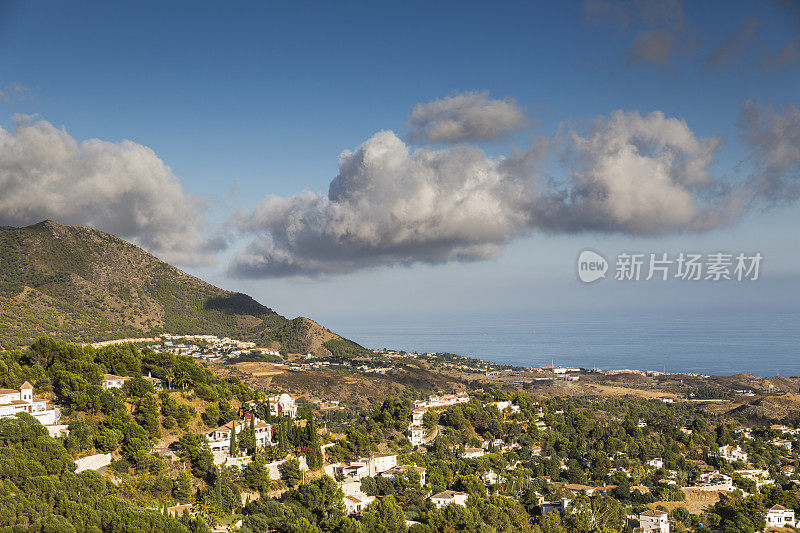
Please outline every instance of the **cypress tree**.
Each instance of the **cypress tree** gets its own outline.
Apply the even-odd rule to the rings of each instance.
[[[232,424],[230,443],[229,447],[230,447],[229,454],[232,458],[238,455],[238,448],[236,440],[236,424],[235,420]]]
[[[255,430],[255,416],[251,413],[250,422],[250,431],[249,440],[248,444],[253,446],[248,450],[251,454],[255,453],[257,446]]]

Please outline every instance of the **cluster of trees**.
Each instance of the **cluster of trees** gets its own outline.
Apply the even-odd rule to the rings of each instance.
[[[393,482],[380,477],[384,490],[375,492],[380,496],[359,517],[348,517],[344,515],[343,494],[333,479],[323,476],[284,493],[279,500],[264,498],[250,503],[242,510],[247,515],[241,532],[276,531],[282,533],[375,533],[432,533],[442,531],[487,532],[532,532],[526,511],[519,503],[509,499],[488,495],[477,488],[482,484],[473,479],[470,485],[473,489],[468,507],[452,506],[439,510],[419,495],[424,493],[418,483],[401,476]],[[405,522],[410,515],[417,523],[408,528]],[[367,479],[368,490],[377,486]],[[409,501],[413,503],[413,509],[409,510]],[[410,494],[417,495],[408,500]]]
[[[266,493],[273,484],[265,465],[269,461],[303,453],[312,469],[323,465],[316,420],[310,409],[304,409],[305,425],[300,425],[290,418],[272,416],[267,402],[257,404],[253,414],[273,424],[277,445],[257,450],[254,422],[232,438],[231,450],[253,455],[254,459],[245,469],[216,467],[204,435],[189,432],[190,423],[198,416],[194,408],[166,391],[156,392],[151,383],[141,376],[150,374],[161,379],[169,388],[181,390],[184,397],[196,397],[209,402],[202,414],[202,421],[211,428],[238,419],[241,413],[232,407],[233,400],[243,403],[255,398],[254,392],[235,378],[221,379],[188,357],[137,349],[131,345],[116,345],[98,349],[41,337],[28,350],[0,353],[0,385],[16,389],[25,381],[33,382],[39,394],[50,390],[69,421],[67,438],[55,440],[48,437],[40,442],[28,435],[17,440],[41,445],[37,450],[42,457],[50,457],[48,474],[63,482],[72,482],[73,457],[83,453],[116,452],[121,458],[112,462],[112,468],[121,477],[117,486],[107,484],[98,494],[114,493],[120,500],[144,506],[160,507],[169,503],[197,502],[213,517],[226,515],[241,509],[241,491],[245,489]],[[13,446],[4,450],[6,460],[0,468],[0,478],[12,484],[41,475],[26,458],[13,454]],[[178,469],[150,451],[152,444],[167,430],[180,429],[183,433],[172,446],[181,460],[190,466],[188,472]],[[299,486],[302,476],[297,459],[284,462],[282,470],[283,481],[290,487]],[[101,383],[106,372],[131,377],[121,389],[103,390]],[[182,531],[196,523],[191,521],[163,523],[159,519],[147,518],[154,521],[153,530]],[[17,519],[19,524],[34,524],[47,520],[56,520],[50,511],[42,510],[38,515]],[[47,431],[32,419],[38,433]],[[97,476],[87,472],[83,477]]]
[[[744,443],[724,421],[704,416],[691,407],[625,399],[554,398],[538,401],[529,396],[490,389],[473,395],[472,401],[425,414],[423,424],[431,429],[443,428],[425,454],[412,449],[406,434],[414,405],[410,398],[390,398],[337,421],[347,435],[325,451],[330,461],[356,459],[387,448],[398,453],[400,463],[426,468],[426,486],[413,468],[393,476],[363,479],[362,490],[378,499],[359,517],[345,517],[342,494],[334,480],[326,476],[304,483],[297,459],[288,459],[281,466],[281,479],[289,489],[277,500],[266,494],[279,480],[270,479],[266,463],[303,454],[312,470],[323,465],[317,419],[308,405],[301,410],[304,423],[272,415],[268,401],[238,410],[232,406],[255,399],[254,392],[235,378],[220,379],[190,358],[124,346],[94,349],[41,338],[27,350],[0,354],[0,385],[14,389],[27,379],[40,391],[52,391],[71,420],[67,439],[53,439],[30,417],[0,421],[0,525],[23,524],[21,531],[59,531],[62,523],[73,523],[63,531],[206,531],[204,521],[187,518],[172,520],[132,505],[159,507],[169,502],[197,502],[210,518],[245,513],[244,531],[359,533],[371,531],[429,533],[440,531],[561,533],[565,531],[594,532],[623,531],[626,510],[637,512],[656,501],[682,501],[684,494],[677,486],[689,484],[710,467],[734,475],[735,483],[753,496],[732,495],[699,516],[679,507],[670,512],[670,519],[683,527],[751,531],[763,527],[764,510],[777,503],[800,510],[797,489],[778,467],[791,458],[771,442],[779,434],[769,428],[753,431],[753,439]],[[273,424],[274,446],[256,447],[254,421],[231,437],[231,449],[254,457],[244,469],[217,467],[204,435],[188,430],[197,416],[194,408],[167,391],[157,393],[143,375],[150,373],[188,397],[193,395],[207,402],[200,419],[211,428],[248,414]],[[753,482],[733,473],[741,465],[728,463],[714,453],[720,445],[742,444],[756,467],[768,468],[776,484],[756,491]],[[122,477],[117,487],[91,471],[76,475],[72,456],[93,450],[120,454],[112,466]],[[156,439],[175,428],[182,430],[172,448],[189,470],[184,472],[149,452]],[[467,505],[435,509],[427,495],[452,489],[469,494]],[[572,502],[567,513],[541,516],[540,495],[551,501],[567,496]],[[601,494],[577,496],[563,487],[567,483],[593,485],[614,484],[617,488]],[[100,385],[104,372],[132,377],[122,389],[104,390]],[[484,457],[463,459],[464,448],[489,443]],[[520,411],[501,413],[492,402],[511,400]],[[243,490],[258,491],[262,498],[242,506]],[[500,476],[496,484],[487,486],[482,476],[491,471]],[[664,468],[645,467],[654,456],[663,459]],[[139,529],[121,527],[115,516],[123,516]]]
[[[0,419],[0,528],[14,532],[33,531],[64,532],[95,531],[129,533],[149,532],[190,533],[210,532],[202,518],[171,519],[159,512],[136,507],[121,497],[119,489],[93,470],[75,474],[76,466],[70,454],[59,440],[51,438],[38,421],[26,414],[13,418]]]
[[[329,350],[333,356],[347,358],[369,356],[375,355],[372,352],[354,342],[347,339],[333,339],[324,343],[323,346]]]
[[[18,388],[24,380],[31,381],[39,392],[52,391],[63,413],[73,418],[69,425],[70,434],[64,443],[72,453],[95,450],[106,453],[118,450],[129,464],[136,466],[146,461],[152,442],[162,436],[162,429],[185,428],[197,414],[192,406],[180,403],[166,392],[156,393],[151,383],[141,376],[147,372],[161,378],[170,385],[202,392],[208,397],[217,399],[219,405],[229,405],[228,400],[235,397],[243,402],[254,397],[253,392],[234,378],[223,381],[188,357],[159,353],[146,349],[141,351],[130,345],[114,345],[97,350],[91,347],[65,343],[48,338],[40,338],[27,351],[3,352],[0,364],[9,371],[0,375],[3,387]],[[105,373],[132,376],[121,389],[104,390],[101,385]],[[223,416],[235,416],[236,411],[228,408]],[[203,418],[208,419],[208,411]]]
[[[503,522],[497,517],[481,526],[481,519],[464,519],[490,502],[518,501],[511,514],[519,513],[513,524],[529,524],[532,530],[557,533],[565,531],[622,531],[626,512],[642,512],[648,504],[661,501],[683,501],[686,495],[679,488],[693,483],[703,472],[714,469],[733,475],[738,486],[756,494],[754,499],[735,497],[707,513],[695,515],[680,506],[670,511],[670,519],[676,527],[697,528],[701,523],[729,531],[749,531],[762,527],[765,509],[776,503],[799,510],[797,487],[780,471],[780,464],[798,462],[770,441],[782,435],[768,428],[753,431],[753,440],[741,441],[724,421],[703,414],[691,406],[625,399],[554,398],[538,402],[529,396],[490,390],[474,394],[471,402],[451,406],[439,414],[428,411],[423,422],[431,428],[440,423],[445,428],[424,456],[413,451],[406,440],[394,438],[410,421],[410,401],[402,398],[390,398],[347,427],[346,440],[326,450],[333,461],[369,455],[382,442],[398,452],[400,461],[427,467],[427,487],[415,491],[402,475],[391,481],[381,477],[363,480],[362,490],[383,500],[389,497],[402,508],[405,518],[421,522],[413,527],[421,531],[455,530],[480,531],[483,526],[498,531],[515,531],[496,524]],[[768,469],[776,485],[756,491],[755,483],[733,472],[745,465],[726,462],[715,453],[720,445],[738,443],[748,452],[754,466]],[[433,515],[424,495],[449,489],[463,491],[470,495],[467,509],[452,507]],[[539,495],[550,501],[565,497],[571,500],[569,511],[540,517]],[[618,485],[612,490],[591,496],[574,494],[563,487],[567,484]],[[463,459],[463,449],[490,442],[485,456],[475,459]],[[508,399],[521,408],[517,414],[500,413],[492,402]],[[488,488],[480,477],[489,470],[499,474],[499,483]],[[439,516],[460,515],[459,527],[436,521]],[[662,458],[664,468],[647,467],[647,461],[656,457]],[[533,422],[541,419],[546,429],[539,429]],[[762,518],[745,520],[746,515],[755,513]],[[505,446],[502,450],[495,446],[495,439]],[[329,528],[317,525],[323,531],[339,531]]]
[[[270,342],[278,342],[280,345],[280,354],[293,353],[307,353],[309,349],[309,344],[307,340],[308,325],[301,316],[292,320],[283,319],[282,323],[278,324],[273,328],[263,332],[260,336],[258,342],[262,345],[269,345]]]

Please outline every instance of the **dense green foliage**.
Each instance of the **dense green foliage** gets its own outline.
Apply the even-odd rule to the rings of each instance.
[[[176,520],[168,518],[156,511],[141,509],[124,500],[115,486],[94,471],[86,471],[79,474],[74,473],[76,466],[70,455],[61,442],[49,436],[45,428],[29,415],[24,414],[17,418],[0,419],[0,531],[16,532],[39,531],[66,533],[88,531],[130,533],[153,532],[182,532],[207,531],[198,521],[191,519]]]
[[[767,426],[752,428],[747,438],[725,419],[706,414],[691,402],[669,405],[656,400],[561,397],[544,399],[492,389],[471,392],[470,401],[429,412],[422,418],[432,440],[424,450],[412,447],[407,434],[414,406],[410,397],[389,397],[365,409],[349,407],[340,423],[344,439],[319,430],[325,413],[304,402],[298,413],[302,421],[272,415],[269,403],[234,377],[220,378],[191,358],[123,345],[96,349],[42,337],[25,350],[0,353],[0,387],[16,388],[27,379],[39,394],[51,393],[69,421],[69,437],[55,440],[30,416],[0,420],[0,531],[26,532],[51,531],[206,531],[206,522],[244,514],[243,531],[346,533],[360,532],[607,533],[627,531],[626,518],[670,501],[669,522],[674,531],[753,532],[763,530],[765,510],[776,504],[800,511],[798,483],[786,474],[800,467],[797,453],[776,444],[778,437],[800,445],[800,437]],[[360,459],[386,450],[396,453],[405,470],[361,479],[361,492],[376,499],[360,515],[346,516],[342,490],[333,477],[304,474],[297,459],[302,456],[312,470],[328,463]],[[689,513],[683,489],[711,471],[732,476],[735,486],[751,494],[735,490],[699,514]],[[253,457],[244,467],[217,466],[204,433],[213,427],[244,418],[250,422],[230,440],[234,454]],[[96,452],[114,454],[115,483],[94,472],[75,473],[74,457]],[[445,489],[467,493],[467,504],[437,509],[429,497]],[[194,503],[198,518],[169,519],[155,509],[178,503]],[[270,446],[256,445],[254,416],[271,424],[274,438]],[[152,452],[155,443],[163,434],[174,436],[175,462]],[[726,461],[717,451],[724,445],[739,445],[748,456],[747,463]],[[774,483],[758,487],[740,471],[746,468],[765,469]],[[130,377],[122,389],[103,390],[100,384],[104,372]],[[566,508],[542,516],[543,502],[570,500]],[[149,373],[170,383],[171,390],[157,392],[145,377]],[[482,457],[465,458],[465,449],[483,447]],[[516,410],[498,411],[499,401],[510,401]],[[242,500],[245,491],[257,492],[260,497]],[[268,496],[271,489],[283,489],[279,499]],[[271,479],[267,463],[271,465],[280,475]],[[648,464],[656,457],[664,464]]]
[[[373,353],[354,342],[347,339],[333,339],[322,344],[335,356],[346,358],[369,356],[373,355]]]

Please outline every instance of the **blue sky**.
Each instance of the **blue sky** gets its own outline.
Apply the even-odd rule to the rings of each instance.
[[[415,105],[468,93],[488,91],[489,99],[513,98],[529,124],[497,142],[478,138],[469,143],[494,158],[530,146],[530,138],[575,130],[585,136],[591,121],[620,110],[646,115],[654,110],[684,120],[695,137],[724,137],[709,171],[733,184],[747,179],[752,158],[736,124],[748,98],[778,109],[799,102],[798,9],[780,2],[643,3],[637,7],[601,1],[568,3],[369,2],[323,3],[210,3],[2,2],[0,9],[0,115],[5,131],[14,131],[14,114],[36,115],[79,141],[96,138],[113,143],[129,140],[148,148],[169,167],[184,191],[205,201],[203,235],[226,229],[229,246],[207,246],[202,253],[215,258],[216,264],[183,268],[228,289],[245,291],[285,315],[306,315],[350,333],[372,316],[452,315],[483,309],[488,314],[611,305],[626,307],[753,303],[792,306],[799,295],[797,277],[797,204],[749,209],[734,221],[703,232],[678,228],[659,235],[585,228],[573,235],[532,226],[502,241],[499,252],[465,261],[421,258],[421,262],[385,260],[299,279],[262,274],[243,280],[227,271],[228,262],[268,230],[254,221],[252,230],[236,230],[235,212],[254,215],[267,194],[288,198],[306,190],[326,196],[342,150],[354,150],[381,130],[392,130],[414,150],[426,144],[407,141],[409,113]],[[655,284],[583,286],[575,279],[575,257],[585,247],[613,255],[620,251],[761,251],[765,257],[764,277],[756,286]],[[72,212],[63,221],[90,224],[117,233],[130,227],[113,221],[113,213],[84,221]],[[124,235],[157,251],[161,236],[145,235],[153,223]],[[650,30],[669,39],[637,52],[637,36]],[[544,163],[548,174],[563,176],[558,149]],[[8,214],[2,223],[15,223],[17,215]]]

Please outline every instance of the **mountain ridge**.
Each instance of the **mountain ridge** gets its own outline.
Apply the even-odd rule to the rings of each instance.
[[[49,219],[26,227],[0,226],[0,348],[25,347],[41,334],[83,343],[151,335],[161,333],[184,334],[206,333],[252,341],[261,346],[288,352],[322,355],[360,355],[367,351],[305,317],[289,319],[242,293],[221,289],[166,263],[135,245],[111,234],[90,227],[62,225]],[[338,353],[343,345],[354,353]]]

